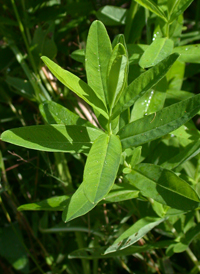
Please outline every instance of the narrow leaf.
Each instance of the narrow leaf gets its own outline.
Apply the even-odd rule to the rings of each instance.
[[[135,166],[134,170],[130,173],[126,175],[126,177],[130,183],[140,190],[142,195],[146,197],[150,197],[158,202],[169,206],[176,209],[187,210],[191,210],[197,207],[200,200],[197,194],[193,188],[186,182],[180,178],[173,172],[156,165],[150,164],[140,164]]]
[[[105,197],[112,187],[114,183],[118,170],[120,162],[121,152],[121,144],[119,138],[114,135],[107,136],[109,135],[104,134],[97,139],[94,143],[91,149],[87,159],[84,171],[83,180],[83,185],[85,194],[89,200],[91,202],[96,204]]]
[[[143,68],[147,68],[155,65],[171,54],[173,49],[174,44],[172,40],[167,38],[156,38],[149,46],[142,56],[139,62],[139,65]]]
[[[37,126],[33,126],[17,128],[9,130],[3,132],[1,136],[1,140],[16,145],[32,149],[44,151],[55,152],[68,152],[73,153],[88,152],[93,143],[100,135],[105,134],[101,130],[93,128],[80,126],[48,125],[39,125]]]
[[[94,21],[91,26],[89,32],[87,40],[86,50],[85,63],[87,75],[87,79],[89,86],[93,89],[96,94],[104,103],[106,106],[106,100],[105,96],[107,92],[106,91],[106,76],[108,63],[112,52],[112,48],[111,44],[110,39],[104,26],[100,21]]]
[[[121,97],[116,105],[113,110],[112,119],[116,117],[122,112],[129,107],[133,105],[136,100],[141,97],[144,93],[150,89],[160,81],[165,75],[171,67],[178,57],[178,55],[176,54],[172,54],[156,65],[150,69],[143,73],[138,77],[126,88]]]
[[[66,70],[63,69],[55,63],[45,56],[41,57],[41,58],[46,65],[49,69],[55,76],[58,80],[75,93],[80,97],[86,102],[101,113],[105,118],[108,118],[107,111],[107,110],[101,99],[95,93],[90,86],[89,86],[83,81],[75,75]]]
[[[39,108],[42,115],[45,120],[48,124],[55,124],[74,125],[81,125],[94,126],[86,120],[85,120],[81,118],[76,114],[69,110],[63,106],[55,102],[51,101],[47,101],[44,103],[40,104]]]
[[[137,146],[153,140],[159,138],[164,135],[176,129],[185,123],[189,120],[199,111],[200,107],[200,94],[193,97],[172,105],[161,110],[154,114],[149,115],[142,118],[126,125],[118,133],[121,140],[123,149],[130,147]]]
[[[133,244],[139,240],[151,230],[162,222],[166,220],[166,218],[161,219],[159,218],[146,217],[139,220],[116,239],[114,243],[106,250],[104,254],[106,254],[118,251],[118,250],[122,250],[128,247]]]
[[[174,21],[178,16],[184,12],[193,1],[194,0],[178,0],[177,2],[176,0],[176,5],[174,5],[172,14],[170,18],[170,23]]]
[[[143,6],[143,7],[148,9],[155,14],[161,18],[166,22],[167,22],[167,19],[164,13],[153,0],[134,0],[138,3]]]

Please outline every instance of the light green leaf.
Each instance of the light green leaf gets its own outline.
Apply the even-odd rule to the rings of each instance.
[[[104,26],[100,21],[94,21],[91,26],[89,32],[87,40],[86,51],[85,62],[87,77],[88,85],[93,89],[97,96],[101,99],[106,107],[106,97],[107,92],[106,81],[106,76],[108,63],[111,56],[112,51],[112,47],[110,39]],[[94,98],[92,102],[95,104]]]
[[[168,83],[169,83],[168,90],[174,90],[178,91],[181,90],[182,85],[184,77],[185,69],[185,63],[181,62],[178,59],[173,65],[169,71],[168,72],[166,76]],[[178,93],[174,91],[175,95]]]
[[[167,19],[164,13],[153,0],[134,0],[138,3],[143,6],[143,7],[148,9],[155,14],[161,18],[166,22],[167,22]]]
[[[126,50],[122,44],[117,44],[113,51],[108,67],[107,85],[108,91],[108,95],[107,93],[108,98],[108,102],[110,110],[112,110],[112,109],[119,99],[121,94],[126,86],[127,75],[128,63],[128,59],[126,55]]]
[[[173,52],[180,54],[180,56],[178,60],[182,62],[191,63],[200,63],[200,44],[196,44],[192,45],[182,46],[174,48]]]
[[[130,147],[137,146],[153,140],[159,138],[164,135],[176,129],[185,123],[189,120],[199,111],[200,107],[200,94],[193,97],[172,105],[161,110],[154,114],[149,115],[128,124],[121,129],[118,133],[121,140],[123,149]]]
[[[113,110],[112,119],[116,117],[122,112],[129,107],[133,105],[136,100],[141,97],[144,93],[150,89],[160,81],[171,67],[178,57],[178,55],[176,54],[172,54],[156,65],[145,72],[143,73],[132,82],[125,90]]]
[[[173,22],[178,16],[184,12],[193,1],[194,0],[177,0],[173,2],[175,2],[175,4],[171,8],[170,12],[171,14],[170,18],[169,23]]]
[[[121,152],[121,144],[119,138],[113,134],[109,136],[105,134],[97,138],[97,139],[92,146],[87,159],[84,171],[83,180],[83,185],[85,194],[89,200],[91,202],[95,204],[102,200],[110,190],[114,183],[118,170],[120,162]]]
[[[122,250],[137,242],[139,240],[151,230],[162,222],[166,220],[166,218],[160,219],[161,218],[146,217],[139,220],[135,223],[121,235],[115,241],[105,252],[104,254],[106,254],[118,251],[118,250]]]
[[[94,127],[93,125],[86,120],[85,120],[81,118],[76,114],[69,110],[63,106],[55,102],[51,101],[47,101],[39,105],[39,107],[40,111],[43,117],[48,124],[55,124],[74,125],[85,125]]]
[[[187,210],[191,210],[197,207],[200,201],[198,196],[194,189],[186,182],[180,178],[173,172],[156,165],[150,164],[138,164],[131,173],[126,175],[126,177],[132,185],[139,189],[141,193],[144,197],[149,197],[155,200],[160,203],[164,204],[176,209]]]
[[[88,152],[93,143],[100,135],[105,134],[101,130],[93,128],[80,126],[48,125],[39,125],[37,126],[33,126],[17,128],[9,130],[3,132],[1,136],[1,140],[16,145],[32,149],[44,151],[55,152],[68,152],[73,153]]]
[[[66,195],[62,195],[64,196],[52,197],[47,199],[39,202],[26,204],[19,206],[18,209],[20,211],[29,210],[33,211],[37,210],[54,211],[63,211],[66,206],[67,202],[67,199],[68,201],[70,197]]]
[[[75,75],[66,70],[63,69],[55,63],[45,56],[41,57],[41,58],[46,65],[49,69],[55,76],[58,80],[84,100],[86,102],[101,113],[105,118],[108,118],[107,110],[101,99],[95,93],[87,84]]]
[[[140,59],[139,64],[142,68],[147,68],[155,65],[171,54],[173,49],[174,44],[172,40],[167,38],[156,38],[149,46],[144,53]]]
[[[127,10],[119,7],[107,5],[99,9],[96,13],[96,17],[101,21],[107,26],[116,26],[125,25],[126,18],[127,12]]]
[[[68,222],[74,219],[87,213],[91,210],[97,205],[92,203],[86,198],[83,188],[83,183],[82,183],[77,190],[73,195],[69,201],[62,214],[62,219],[64,222]]]

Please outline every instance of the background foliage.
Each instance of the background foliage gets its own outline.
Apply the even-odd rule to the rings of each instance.
[[[123,182],[123,190],[116,184],[105,200],[101,202],[90,212],[65,224],[62,220],[63,202],[73,194],[82,182],[86,156],[81,153],[71,154],[67,153],[35,151],[0,141],[0,163],[1,183],[0,214],[0,268],[3,273],[162,273],[199,273],[200,269],[199,263],[200,257],[199,242],[200,218],[198,209],[187,212],[187,202],[180,204],[179,210],[166,215],[167,210],[160,200],[155,199],[153,190],[149,199],[144,198],[146,194],[143,187],[134,183],[141,174],[148,177],[148,184],[153,185],[153,176],[164,170],[173,170],[178,178],[187,182],[185,189],[190,186],[199,194],[199,117],[198,112],[194,118],[171,133],[137,147],[134,151],[127,151],[124,157],[128,165],[119,167],[117,182]],[[121,0],[105,1],[91,0],[61,1],[57,0],[43,1],[22,1],[7,0],[1,2],[0,33],[1,37],[0,52],[1,61],[0,66],[0,122],[1,132],[16,127],[38,125],[55,122],[62,125],[69,117],[61,106],[67,107],[70,112],[70,123],[82,126],[84,122],[81,117],[96,125],[97,121],[90,107],[55,78],[40,59],[44,55],[87,82],[85,67],[85,51],[87,36],[91,23],[97,19],[104,23],[112,42],[118,34],[124,34],[129,58],[129,71],[128,80],[129,84],[150,67],[155,66],[172,53],[177,52],[181,55],[161,81],[137,100],[130,110],[130,123],[144,117],[152,121],[160,110],[185,99],[198,105],[197,97],[190,99],[199,93],[200,83],[200,52],[198,43],[200,39],[200,1],[168,1],[167,6],[165,1],[125,1]],[[49,101],[48,106],[56,115],[45,117],[47,105]],[[130,172],[130,168],[141,162],[137,167],[135,175]],[[19,205],[21,210],[30,209],[31,205],[33,211],[17,211]],[[164,176],[171,176],[170,171],[166,171]],[[57,110],[56,102],[61,105]],[[118,36],[120,43],[124,39]],[[48,202],[44,200],[53,196]],[[175,108],[174,115],[179,111]],[[195,112],[187,120],[194,116]]]

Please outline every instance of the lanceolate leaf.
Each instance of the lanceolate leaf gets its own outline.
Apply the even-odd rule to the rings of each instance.
[[[62,218],[64,222],[68,222],[69,221],[85,214],[94,208],[96,204],[91,203],[86,197],[83,190],[83,182],[73,195],[70,200],[66,202],[66,206],[62,214]]]
[[[183,149],[178,154],[171,158],[167,161],[165,162],[160,166],[164,167],[162,168],[173,169],[182,164],[186,161],[189,160],[194,157],[200,153],[200,141],[194,142],[193,142],[188,145]]]
[[[194,0],[180,0],[176,1],[176,3],[173,8],[172,14],[170,18],[170,22],[173,22],[178,16],[184,12],[193,1]]]
[[[160,224],[162,222],[166,220],[166,218],[164,218],[160,219],[160,218],[147,217],[139,220],[135,223],[121,235],[115,241],[105,252],[104,254],[106,254],[118,251],[118,250],[122,250],[128,247],[133,244],[139,240],[152,229],[156,226]]]
[[[123,149],[130,147],[137,146],[153,140],[158,138],[176,129],[185,123],[189,120],[199,111],[200,107],[200,94],[193,97],[172,105],[161,110],[154,114],[149,115],[142,118],[126,125],[118,133],[121,140]]]
[[[176,54],[172,54],[156,65],[150,69],[143,73],[132,82],[123,92],[121,97],[116,105],[113,110],[112,119],[116,117],[122,112],[129,107],[133,105],[136,100],[141,97],[144,93],[150,89],[162,79],[171,67],[178,57],[178,55]]]
[[[1,140],[20,146],[32,149],[44,151],[55,152],[68,152],[73,153],[88,152],[93,143],[100,135],[105,134],[101,130],[93,128],[80,126],[75,126],[53,125],[40,125],[38,126],[33,126],[17,128],[5,131],[1,136]]]
[[[148,9],[155,14],[160,17],[166,22],[167,22],[167,19],[164,13],[153,0],[134,0],[138,3],[143,6],[143,7]]]
[[[63,69],[55,63],[45,56],[41,57],[41,58],[46,65],[49,69],[55,76],[58,80],[66,86],[80,97],[86,102],[101,113],[105,118],[108,118],[107,111],[106,107],[102,101],[100,95],[99,98],[90,86],[89,86],[83,81],[80,78],[66,70]]]
[[[162,167],[151,164],[140,164],[134,167],[132,172],[125,176],[130,182],[130,183],[140,190],[141,194],[145,196],[145,197],[149,197],[155,200],[160,203],[167,205],[173,208],[184,210],[191,210],[198,206],[200,200],[197,194],[193,188],[186,182],[180,178],[171,171],[162,168]]]
[[[161,61],[165,58],[172,53],[173,47],[174,44],[172,40],[167,38],[156,38],[147,49],[142,56],[139,62],[139,65],[143,68],[147,68],[155,65]]]
[[[87,40],[85,62],[86,69],[87,75],[87,80],[89,85],[94,91],[97,95],[104,103],[106,106],[106,97],[105,99],[106,91],[106,76],[108,63],[112,52],[112,48],[110,40],[106,30],[103,24],[99,21],[94,21],[91,26],[89,32]]]
[[[48,124],[55,124],[74,125],[81,125],[94,126],[86,120],[85,120],[81,118],[76,114],[72,112],[63,106],[55,102],[51,101],[47,101],[44,103],[40,104],[39,108],[42,115],[45,120]]]
[[[114,183],[118,170],[120,162],[121,154],[121,145],[120,141],[118,137],[114,135],[108,135],[104,134],[97,139],[94,143],[91,149],[87,159],[84,171],[83,180],[84,191],[89,201],[95,204],[102,200],[110,190]]]

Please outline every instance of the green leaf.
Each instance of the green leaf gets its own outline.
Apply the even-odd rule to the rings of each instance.
[[[127,12],[127,10],[119,7],[107,5],[99,9],[96,13],[96,17],[101,21],[107,26],[116,26],[125,25],[126,18]]]
[[[36,99],[35,98],[35,93],[33,88],[30,82],[26,80],[15,77],[6,76],[6,81],[8,84],[9,85],[15,88],[16,90],[15,92],[24,97],[30,100]]]
[[[194,157],[200,153],[200,141],[195,141],[188,145],[183,149],[178,154],[171,158],[167,161],[160,165],[164,168],[171,169],[173,169]]]
[[[93,125],[86,120],[85,120],[81,118],[76,114],[72,112],[63,106],[55,102],[51,101],[47,101],[39,105],[40,112],[45,120],[48,124],[55,124],[74,125],[85,125],[94,127]]]
[[[166,76],[167,80],[169,84],[168,89],[168,90],[172,89],[177,91],[175,92],[175,96],[180,89],[181,91],[182,84],[184,79],[185,67],[185,63],[181,62],[178,59],[173,65],[169,71],[168,72]]]
[[[73,252],[69,254],[69,258],[71,259],[76,258],[93,259],[97,259],[97,258],[101,259],[117,257],[122,256],[126,256],[141,253],[152,250],[153,249],[154,250],[157,248],[162,248],[166,247],[171,244],[175,242],[173,241],[167,240],[169,241],[159,241],[159,242],[141,246],[137,245],[127,247],[126,249],[117,251],[113,253],[104,254],[105,250],[105,248],[85,248],[73,251]]]
[[[89,200],[91,202],[95,204],[102,200],[110,190],[114,183],[118,170],[120,162],[121,154],[121,144],[119,138],[113,134],[109,136],[105,134],[97,138],[97,139],[92,146],[87,159],[84,171],[83,180],[83,185],[85,194]]]
[[[172,40],[167,38],[156,38],[149,46],[144,53],[140,59],[139,64],[142,68],[147,68],[155,65],[171,54],[173,49],[174,44]]]
[[[161,110],[154,114],[149,115],[128,124],[121,129],[118,133],[121,140],[123,149],[130,147],[137,146],[153,140],[159,138],[176,129],[185,123],[189,120],[199,111],[200,107],[200,94],[193,97],[172,105]]]
[[[108,70],[107,82],[108,94],[107,93],[109,107],[111,110],[118,101],[123,90],[126,85],[127,75],[128,63],[128,59],[126,55],[126,51],[123,45],[121,44],[117,44],[113,51],[113,53],[110,59]]]
[[[15,223],[11,225],[10,224],[2,228],[0,228],[0,256],[7,260],[12,266],[14,269],[20,271],[20,273],[22,273],[26,274],[30,273],[29,266],[29,262],[26,249],[25,248],[25,244],[22,237],[21,231],[20,231],[18,223]]]
[[[170,18],[169,23],[173,22],[178,16],[184,12],[193,1],[194,0],[178,0],[174,1],[175,3],[171,9],[170,14],[171,12],[171,14]]]
[[[1,140],[16,145],[32,149],[44,151],[55,152],[68,152],[73,153],[88,152],[93,143],[100,135],[105,134],[101,130],[93,128],[80,126],[48,125],[39,125],[37,126],[33,126],[17,128],[9,130],[3,132],[1,136]]]
[[[64,222],[68,222],[74,219],[87,213],[95,207],[95,204],[91,203],[86,197],[84,193],[83,187],[83,183],[82,183],[77,190],[70,199],[71,200],[67,201],[67,205],[64,210],[62,214],[62,219]]]
[[[182,238],[181,236],[180,242],[175,244],[173,248],[173,251],[176,253],[180,253],[186,250],[194,238],[198,235],[199,235],[200,231],[200,224],[197,224],[196,226],[192,228],[188,231],[187,231],[185,235],[184,234]]]
[[[139,240],[151,230],[162,222],[166,220],[166,218],[160,219],[161,218],[146,217],[139,220],[135,223],[121,235],[115,241],[105,252],[104,254],[106,254],[118,251],[118,250],[122,250],[137,242]]]
[[[132,172],[126,175],[126,177],[132,185],[136,187],[145,197],[149,197],[155,200],[160,203],[164,204],[176,209],[187,210],[191,210],[197,207],[200,200],[197,194],[193,188],[186,182],[180,178],[173,172],[156,165],[150,164],[139,164],[134,168]]]
[[[69,198],[70,197],[66,195],[62,195],[64,196],[52,197],[47,199],[39,202],[26,204],[19,206],[18,209],[20,211],[29,210],[33,211],[37,210],[38,211],[42,210],[49,211],[63,211],[66,206],[67,201]]]
[[[182,62],[191,63],[200,63],[200,44],[196,44],[192,45],[182,46],[174,48],[173,52],[180,54],[180,56],[178,60]]]
[[[73,51],[70,56],[71,58],[79,62],[84,63],[85,63],[85,49],[80,49]]]
[[[45,56],[41,57],[41,58],[46,65],[59,81],[74,92],[86,102],[101,113],[104,117],[108,119],[107,109],[106,108],[102,101],[88,85],[83,81],[75,75],[66,70],[63,69],[55,63]]]
[[[111,56],[112,51],[112,47],[110,39],[104,26],[100,21],[94,21],[91,26],[89,32],[87,40],[86,51],[85,62],[87,77],[88,85],[93,89],[97,96],[101,99],[106,107],[106,96],[107,92],[106,79],[107,68],[109,60]],[[94,98],[93,101],[95,103]]]
[[[155,14],[161,18],[166,22],[167,22],[167,19],[164,13],[153,0],[134,0],[138,3],[143,6],[143,7],[148,9]]]
[[[129,107],[133,105],[136,100],[141,97],[144,93],[150,89],[160,81],[171,67],[178,57],[178,55],[176,54],[172,54],[156,65],[145,72],[143,73],[138,77],[126,88],[115,107],[114,107],[112,116],[111,118],[113,119],[119,115],[122,112]]]

